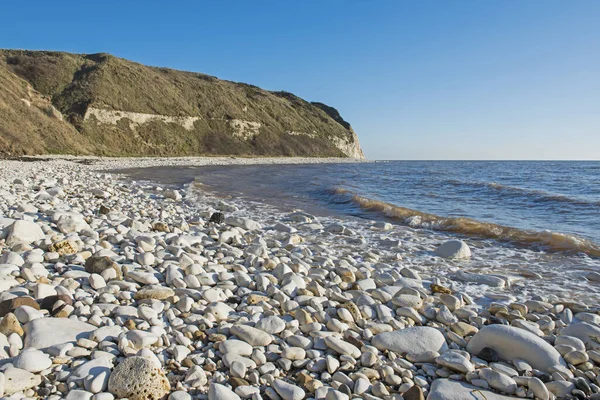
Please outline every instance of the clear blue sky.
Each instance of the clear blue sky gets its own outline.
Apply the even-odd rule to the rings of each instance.
[[[50,49],[82,53],[105,52],[147,64],[208,73],[226,79],[251,83],[268,89],[290,91],[308,99],[336,106],[357,132],[367,156],[373,159],[600,159],[600,0],[450,0],[378,1],[307,0],[181,1],[35,1],[4,1],[0,29],[0,48]]]

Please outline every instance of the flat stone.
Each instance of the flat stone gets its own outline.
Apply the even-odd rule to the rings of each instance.
[[[259,329],[252,327],[244,325],[233,325],[230,329],[231,333],[237,336],[252,346],[266,346],[270,344],[273,340],[272,336],[265,332]]]
[[[431,385],[427,399],[428,400],[460,400],[473,399],[500,400],[519,399],[519,397],[515,397],[498,394],[464,382],[447,379],[435,379]]]
[[[249,356],[252,354],[253,350],[252,346],[244,341],[233,339],[229,339],[219,343],[219,349],[222,353],[226,354],[230,353],[235,354],[242,356]]]
[[[26,334],[24,344],[24,348],[31,347],[42,350],[52,346],[71,342],[74,343],[81,338],[87,338],[89,334],[97,328],[93,325],[76,320],[63,318],[40,318],[25,324],[24,329]]]
[[[515,380],[508,376],[489,368],[484,368],[479,371],[479,376],[483,379],[488,383],[490,387],[500,391],[508,394],[512,394],[516,391],[517,387]]]
[[[525,361],[535,368],[547,372],[551,367],[559,365],[566,366],[565,362],[557,350],[544,340],[534,334],[519,328],[496,324],[483,327],[468,343],[467,349],[471,354],[476,355],[485,347],[489,347],[496,351],[501,358],[507,360],[521,359]]]
[[[474,367],[472,363],[465,357],[458,353],[453,351],[448,351],[435,359],[436,363],[440,365],[448,368],[452,370],[460,372],[465,374],[473,371]]]
[[[174,296],[175,292],[170,288],[158,285],[150,285],[141,289],[134,294],[134,299],[139,300],[149,299],[164,300]]]
[[[40,385],[41,381],[41,376],[33,374],[25,370],[12,367],[8,367],[4,372],[5,379],[4,388],[4,395],[10,395],[14,393],[23,391],[36,386]]]
[[[282,332],[285,328],[285,321],[277,316],[270,316],[268,317],[262,318],[256,323],[256,328],[260,329],[270,334],[276,334]]]
[[[225,217],[225,223],[231,226],[238,227],[242,228],[246,230],[259,230],[263,227],[257,222],[247,218],[235,217]]]
[[[427,327],[413,327],[389,332],[385,332],[374,336],[371,343],[378,349],[382,351],[389,350],[401,354],[415,354],[435,351],[441,354],[447,351],[448,347],[442,333],[435,328]]]
[[[361,356],[361,351],[356,346],[337,337],[333,336],[324,337],[324,341],[327,347],[335,351],[336,353],[350,356],[356,359]]]

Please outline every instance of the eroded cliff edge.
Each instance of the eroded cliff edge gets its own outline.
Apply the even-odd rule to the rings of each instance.
[[[37,154],[60,153],[118,156],[134,156],[157,155],[162,156],[207,155],[343,157],[364,158],[356,133],[334,108],[321,103],[312,103],[286,92],[271,92],[248,84],[232,82],[202,74],[147,66],[102,53],[85,55],[56,52],[12,50],[0,50],[0,154]]]

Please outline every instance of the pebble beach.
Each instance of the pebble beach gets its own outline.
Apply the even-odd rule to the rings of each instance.
[[[304,399],[349,400],[568,399],[600,399],[600,306],[585,296],[559,296],[539,290],[511,290],[511,280],[491,274],[461,271],[461,262],[481,256],[480,242],[443,234],[423,243],[414,229],[385,222],[316,216],[301,210],[284,213],[256,204],[220,198],[191,185],[182,188],[131,179],[116,170],[173,165],[184,166],[259,163],[344,162],[340,159],[256,159],[232,158],[120,159],[47,157],[22,161],[0,159],[0,395],[7,399],[300,400]],[[600,273],[592,271],[565,286],[593,285],[600,281]],[[411,263],[412,254],[418,254],[422,263]],[[529,288],[527,279],[515,287]]]

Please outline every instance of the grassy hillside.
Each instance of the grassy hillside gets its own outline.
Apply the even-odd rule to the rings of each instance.
[[[19,93],[0,85],[0,98],[13,117],[9,120],[0,119],[0,151],[16,153],[47,152],[85,152],[103,155],[131,156],[142,155],[197,155],[206,154],[312,156],[348,156],[350,152],[360,154],[356,135],[335,109],[320,103],[310,103],[288,92],[270,92],[251,85],[222,80],[203,74],[146,66],[106,54],[83,55],[54,52],[0,50],[0,76],[15,86],[21,78],[40,94],[46,97],[64,117],[64,122],[50,116],[43,120],[22,112],[22,96],[28,91],[23,87]],[[40,136],[41,144],[32,151],[24,146],[36,133]],[[190,121],[188,125],[171,121],[175,116]],[[51,145],[45,142],[55,136],[63,138]]]

